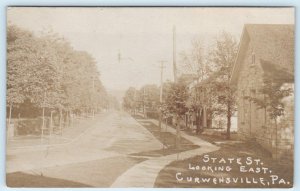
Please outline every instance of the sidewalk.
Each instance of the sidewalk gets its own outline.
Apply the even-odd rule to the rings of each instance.
[[[159,172],[167,165],[173,161],[186,159],[198,155],[215,151],[220,148],[216,146],[199,138],[192,136],[188,135],[181,131],[181,136],[189,140],[200,147],[196,149],[182,152],[178,154],[173,154],[165,156],[149,159],[143,162],[136,165],[128,170],[116,179],[116,181],[110,186],[115,188],[126,187],[144,187],[149,188],[154,187],[154,184]],[[176,134],[176,130],[169,126],[168,126],[166,131],[171,133]],[[158,121],[150,119],[144,119],[143,121],[151,122],[158,125]]]
[[[41,139],[41,136],[26,136],[14,137],[14,138],[7,141],[7,150],[10,150],[26,148],[32,148],[41,147],[41,148],[49,146],[56,145],[66,144],[78,138],[81,134],[85,133],[89,128],[95,121],[93,120],[97,117],[95,115],[95,118],[75,118],[73,123],[75,124],[71,127],[66,127],[62,129],[62,133],[61,134],[44,135],[43,139]],[[99,115],[103,115],[102,112],[101,114],[97,114]]]

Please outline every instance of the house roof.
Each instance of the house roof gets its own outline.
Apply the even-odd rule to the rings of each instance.
[[[290,83],[294,81],[294,75],[289,72],[290,71],[285,70],[278,65],[272,63],[268,61],[263,60],[261,59],[260,63],[265,74],[266,75],[274,81],[285,82]]]
[[[274,65],[278,65],[281,69],[286,71],[291,74],[295,73],[294,72],[294,25],[282,24],[246,24],[244,26],[242,35],[240,41],[239,49],[238,53],[231,75],[230,83],[233,85],[237,84],[239,78],[239,74],[242,67],[243,62],[250,40],[253,47],[253,50],[258,57]],[[268,68],[265,68],[265,72]]]
[[[182,74],[179,78],[179,80],[183,81],[184,83],[189,84],[194,81],[197,77],[197,75],[195,74]]]
[[[210,83],[215,81],[219,78],[218,77],[222,75],[223,71],[221,70],[217,71],[216,71],[213,73],[208,77],[199,82],[198,83],[198,79],[197,79],[193,81],[189,84],[189,89],[193,88],[197,88],[210,84]]]

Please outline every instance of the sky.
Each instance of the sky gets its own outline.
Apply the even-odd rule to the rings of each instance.
[[[204,47],[208,50],[219,34],[223,31],[229,32],[238,39],[240,38],[244,24],[294,24],[294,9],[290,8],[186,8],[137,8],[87,7],[83,8],[75,7],[68,8],[50,7],[43,8],[35,7],[8,7],[7,12],[7,21],[18,26],[31,31],[37,34],[50,30],[62,36],[69,41],[75,49],[89,52],[96,59],[98,68],[101,74],[100,78],[104,85],[109,90],[125,90],[129,87],[134,87],[139,88],[145,84],[160,84],[160,61],[165,61],[164,80],[173,80],[172,64],[173,60],[173,28],[175,25],[176,31],[176,52],[177,64],[180,60],[180,53],[184,51],[187,52],[191,49],[191,41],[194,39],[201,39]],[[118,58],[119,52],[122,58],[119,63]]]

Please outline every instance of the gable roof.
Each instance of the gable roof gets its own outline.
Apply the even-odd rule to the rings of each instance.
[[[264,73],[267,77],[273,79],[271,80],[285,83],[289,83],[294,82],[294,75],[292,74],[288,71],[283,69],[278,65],[276,65],[268,61],[263,60],[261,59],[260,63],[264,72]]]
[[[233,85],[237,84],[239,73],[242,67],[243,60],[247,50],[249,42],[251,41],[255,54],[259,55],[259,57],[273,64],[278,65],[283,69],[287,71],[292,74],[294,73],[294,25],[284,24],[246,24],[244,26],[242,35],[240,41],[239,49],[238,53],[231,75],[230,83]]]

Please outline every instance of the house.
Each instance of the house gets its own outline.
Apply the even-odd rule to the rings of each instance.
[[[268,24],[245,24],[240,42],[238,54],[234,65],[230,81],[231,85],[236,87],[237,91],[238,119],[238,135],[241,140],[252,140],[258,143],[271,153],[274,158],[279,159],[283,159],[286,157],[292,158],[294,145],[294,113],[293,109],[294,101],[294,96],[290,95],[281,100],[284,104],[284,115],[279,117],[276,123],[270,116],[268,108],[262,108],[256,103],[247,98],[265,99],[264,95],[261,90],[265,82],[263,79],[267,77],[274,81],[279,80],[282,82],[282,88],[289,87],[293,89],[294,85],[294,25]]]
[[[197,78],[189,84],[188,88],[190,96],[188,100],[187,105],[190,109],[189,114],[196,117],[192,117],[200,130],[208,132],[215,131],[219,132],[226,131],[227,125],[227,119],[226,115],[214,114],[214,108],[213,104],[216,102],[215,97],[210,95],[215,93],[213,89],[211,84],[218,81],[223,80],[219,77],[222,75],[222,71],[218,70],[211,74],[207,77],[203,79]],[[235,132],[237,128],[236,122],[237,120],[234,114],[231,118],[231,132]]]

